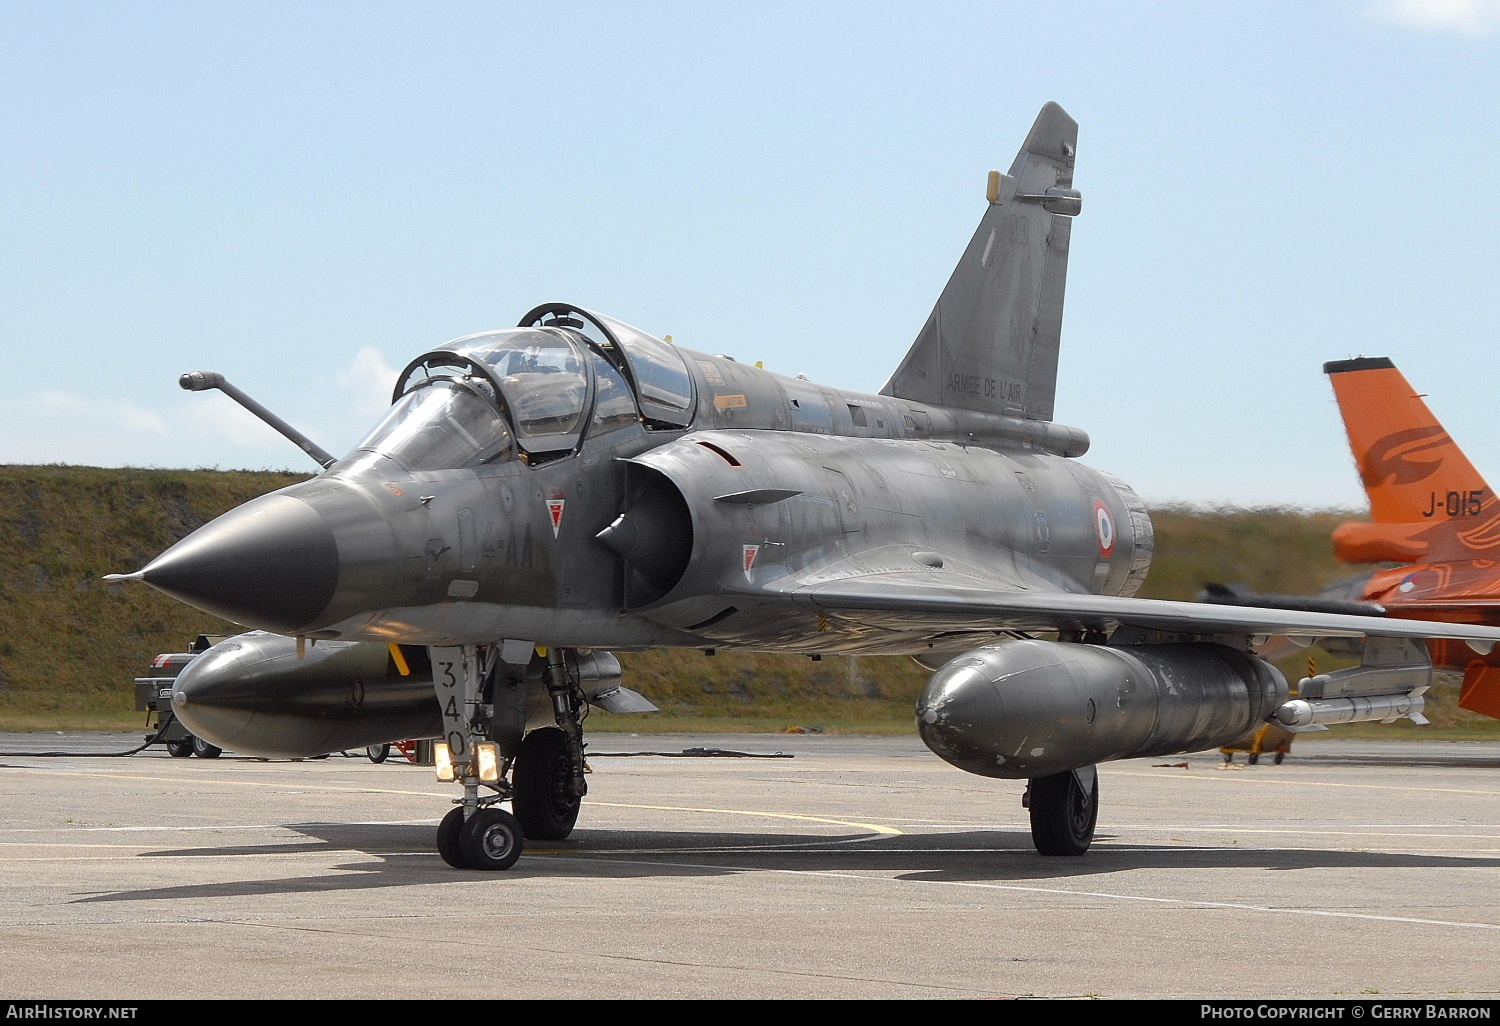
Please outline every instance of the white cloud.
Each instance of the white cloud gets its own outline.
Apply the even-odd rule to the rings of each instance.
[[[97,400],[55,390],[44,391],[0,400],[0,463],[38,463],[61,462],[112,464],[131,461],[131,453],[158,445],[170,435],[169,424],[158,412],[129,402]]]
[[[302,466],[294,450],[271,428],[220,392],[197,395],[169,394],[154,406],[117,400],[102,399],[54,390],[0,398],[0,463],[25,464],[63,463],[102,466],[193,466],[270,467]]]
[[[398,370],[388,364],[381,350],[366,346],[358,351],[348,369],[338,374],[338,386],[349,396],[352,410],[364,415],[380,415],[389,408]]]
[[[1500,0],[1379,0],[1368,12],[1371,16],[1394,23],[1433,32],[1452,32],[1471,38],[1481,38],[1491,35],[1500,25]]]
[[[154,412],[126,404],[118,406],[113,411],[122,426],[131,431],[164,434],[168,431],[167,423]]]
[[[79,397],[56,391],[44,391],[35,397],[39,403],[51,407],[78,411],[87,409],[89,404]]]
[[[199,437],[206,431],[226,439],[237,446],[260,447],[280,437],[277,432],[223,393],[214,391],[193,397],[196,401],[176,410],[179,419],[187,422],[182,426]]]

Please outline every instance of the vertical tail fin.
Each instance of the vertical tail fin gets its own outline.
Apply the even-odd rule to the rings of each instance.
[[[1487,483],[1388,358],[1362,358],[1326,363],[1323,370],[1329,374],[1361,479],[1370,502],[1372,517],[1376,523],[1418,524],[1438,518],[1473,517],[1493,498]]]
[[[1052,420],[1071,221],[1081,208],[1081,197],[1072,187],[1078,125],[1058,104],[1044,105],[1007,175],[991,174],[988,209],[920,334],[881,394],[931,404],[1047,421]]]

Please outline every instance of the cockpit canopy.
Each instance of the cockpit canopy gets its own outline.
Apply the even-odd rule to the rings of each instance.
[[[568,454],[577,448],[587,430],[595,435],[637,423],[660,430],[686,427],[691,421],[695,393],[683,359],[671,345],[619,322],[557,304],[528,313],[522,327],[462,337],[413,361],[399,378],[391,411],[355,451],[377,453],[394,459],[411,471],[469,467],[506,461],[523,452],[529,463]]]
[[[590,393],[590,383],[584,347],[561,331],[515,329],[468,336],[448,344],[443,354],[434,354],[437,360],[455,356],[468,365],[479,369],[498,387],[504,404],[512,414],[514,429],[523,448],[532,453],[571,450],[579,441],[584,413]],[[402,395],[422,386],[433,371],[425,360],[412,366],[398,388]],[[444,373],[440,363],[436,373]]]
[[[679,352],[669,343],[608,316],[560,304],[548,304],[532,310],[520,321],[523,327],[535,326],[565,328],[584,336],[629,375],[643,419],[648,426],[666,429],[689,426],[692,419],[694,396],[692,379]]]
[[[481,377],[463,373],[464,368],[451,365],[452,377],[433,376],[421,386],[401,396],[371,434],[358,447],[355,453],[375,452],[395,459],[410,471],[457,468],[504,462],[517,454],[513,436],[493,397],[493,388]]]

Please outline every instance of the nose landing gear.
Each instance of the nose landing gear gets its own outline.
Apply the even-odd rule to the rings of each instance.
[[[485,704],[484,688],[499,668],[499,646],[432,648],[433,679],[443,718],[444,737],[438,757],[439,778],[461,782],[465,794],[439,824],[436,838],[439,854],[450,867],[495,871],[511,868],[522,853],[527,839],[562,840],[572,833],[586,788],[581,722],[588,706],[563,650],[548,651],[545,680],[556,723],[523,734],[519,727],[509,741],[495,738],[496,704]],[[495,806],[510,800],[515,814]],[[511,754],[501,759],[502,744]],[[481,787],[494,793],[481,795]]]

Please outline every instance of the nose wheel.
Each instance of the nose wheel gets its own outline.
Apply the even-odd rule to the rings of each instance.
[[[451,810],[440,823],[437,834],[437,844],[440,855],[447,864],[455,868],[495,871],[508,869],[516,862],[524,848],[524,835],[519,822],[510,813],[494,808],[479,808],[465,819],[465,807],[459,806]]]
[[[446,814],[440,822],[436,838],[437,847],[440,855],[446,863],[454,868],[468,868],[461,848],[460,837],[465,821],[463,807],[455,807]]]
[[[483,870],[506,870],[516,862],[524,847],[524,837],[520,824],[515,817],[501,809],[488,808],[476,811],[464,824],[459,837],[461,849],[468,867]]]
[[[452,867],[494,871],[508,869],[520,857],[527,839],[561,840],[573,831],[587,787],[581,722],[589,706],[577,682],[576,657],[572,650],[540,649],[536,653],[546,660],[544,681],[553,707],[555,725],[514,734],[514,748],[506,738],[508,718],[496,712],[508,708],[499,701],[502,646],[431,647],[434,690],[443,721],[443,740],[437,749],[439,779],[460,782],[465,794],[439,824],[435,842],[442,859]],[[515,814],[495,807],[508,799]],[[521,643],[528,652],[536,646]]]

